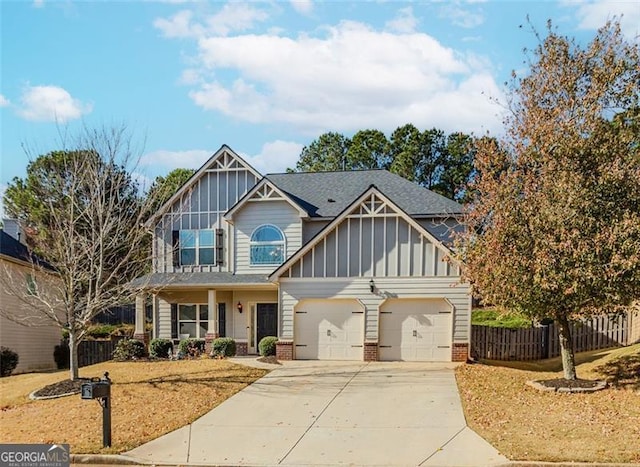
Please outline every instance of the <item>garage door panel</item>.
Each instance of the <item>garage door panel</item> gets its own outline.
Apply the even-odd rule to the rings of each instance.
[[[364,314],[359,303],[354,300],[305,300],[296,307],[295,318],[295,337],[296,359],[343,360],[363,360]]]
[[[384,304],[380,312],[380,329],[379,356],[381,360],[428,361],[451,361],[452,317],[450,306],[443,299],[417,300],[399,300],[390,300]]]

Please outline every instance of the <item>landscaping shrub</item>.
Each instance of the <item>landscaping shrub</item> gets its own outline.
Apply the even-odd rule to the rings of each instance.
[[[135,360],[145,356],[145,346],[143,342],[135,339],[123,339],[117,343],[116,348],[112,355],[113,359],[117,361]]]
[[[94,339],[102,339],[110,337],[113,332],[117,329],[117,326],[109,324],[97,324],[89,327],[87,331],[87,336]]]
[[[236,355],[236,345],[235,341],[231,338],[227,337],[219,338],[213,340],[212,344],[211,355],[213,357],[230,357]]]
[[[58,369],[68,369],[70,366],[70,351],[67,340],[63,340],[60,344],[55,346],[53,355],[56,365]]]
[[[179,342],[178,347],[179,351],[186,357],[197,357],[204,353],[205,349],[205,339],[188,338],[190,339],[184,339]]]
[[[8,348],[3,346],[4,347],[0,347],[0,377],[9,376],[12,372],[17,366],[19,361],[19,358],[17,353]]]
[[[276,355],[276,345],[278,338],[274,336],[266,336],[261,339],[258,346],[260,355],[264,357],[268,356],[272,356]]]
[[[173,344],[171,340],[159,338],[155,338],[150,341],[149,352],[149,356],[153,358],[169,358],[173,351]]]

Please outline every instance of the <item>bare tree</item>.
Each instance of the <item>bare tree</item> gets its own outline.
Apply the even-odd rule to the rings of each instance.
[[[30,162],[25,179],[15,178],[6,191],[5,202],[7,212],[18,219],[26,232],[29,246],[52,267],[53,273],[37,274],[36,286],[28,290],[18,284],[3,272],[3,289],[17,297],[24,306],[17,310],[7,310],[0,304],[0,313],[15,321],[38,316],[68,331],[70,354],[70,379],[78,379],[78,345],[85,336],[92,319],[100,312],[119,304],[131,302],[145,285],[139,281],[133,287],[131,281],[145,272],[150,263],[150,241],[145,222],[154,203],[153,196],[147,196],[133,177],[140,153],[132,144],[131,134],[125,126],[94,129],[85,128],[71,144],[64,144],[62,150],[39,156]],[[31,267],[34,273],[42,267],[31,257]]]

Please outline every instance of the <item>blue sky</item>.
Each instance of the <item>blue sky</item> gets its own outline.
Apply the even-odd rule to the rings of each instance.
[[[349,135],[360,129],[374,128],[389,132],[409,122],[423,129],[435,127],[448,131],[500,133],[502,107],[491,100],[504,101],[504,84],[513,70],[525,71],[523,47],[533,48],[537,41],[526,25],[526,15],[542,34],[548,18],[564,33],[586,43],[609,16],[623,14],[622,27],[629,40],[637,40],[640,21],[640,2],[522,2],[460,1],[405,2],[269,1],[260,2],[116,1],[77,2],[40,0],[32,1],[0,1],[0,45],[1,57],[0,108],[1,164],[0,191],[16,176],[23,177],[29,159],[23,148],[26,144],[37,155],[60,147],[60,133],[76,131],[82,125],[94,126],[124,123],[144,142],[139,176],[152,179],[177,167],[199,167],[221,144],[228,144],[263,173],[280,172],[294,165],[302,147],[325,131],[336,131]]]

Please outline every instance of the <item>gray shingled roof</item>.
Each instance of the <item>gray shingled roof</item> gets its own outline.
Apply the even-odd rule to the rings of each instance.
[[[153,273],[137,278],[131,282],[132,287],[158,288],[168,286],[204,286],[227,285],[225,284],[235,285],[270,284],[266,275],[234,274],[227,272],[179,272],[177,273]]]
[[[1,229],[0,230],[0,254],[39,266],[53,271],[53,267],[48,263],[29,251],[27,247]]]
[[[385,170],[366,170],[361,171],[271,174],[265,177],[287,194],[312,217],[320,217],[333,218],[339,214],[372,185],[376,187],[410,216],[426,216],[458,214],[462,213],[462,206],[458,203],[389,172]]]

